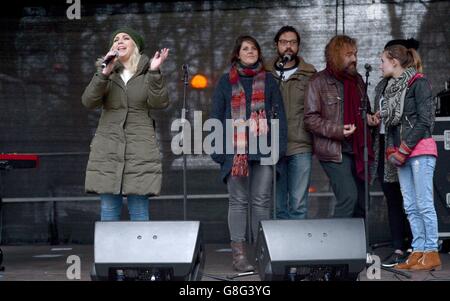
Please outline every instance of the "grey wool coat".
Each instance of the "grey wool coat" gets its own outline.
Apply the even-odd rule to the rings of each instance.
[[[103,75],[99,67],[82,96],[82,104],[90,109],[103,108],[95,135],[90,146],[90,153],[86,171],[85,188],[86,192],[102,194],[145,195],[158,195],[161,189],[162,177],[162,167],[159,148],[155,133],[154,123],[150,115],[149,109],[162,109],[167,107],[169,103],[168,94],[164,80],[159,71],[149,71],[149,64],[150,60],[146,55],[142,55],[138,64],[137,72],[129,80],[125,85],[120,75],[123,65],[117,63],[112,73],[108,76]]]

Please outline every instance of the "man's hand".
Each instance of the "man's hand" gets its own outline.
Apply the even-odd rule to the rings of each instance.
[[[346,138],[353,134],[355,132],[356,128],[357,127],[353,124],[346,124],[348,125],[344,125],[343,132],[343,133]]]

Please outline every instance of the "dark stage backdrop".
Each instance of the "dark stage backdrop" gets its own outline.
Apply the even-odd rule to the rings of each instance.
[[[84,200],[84,178],[89,146],[101,111],[89,111],[81,105],[81,94],[93,75],[95,58],[106,54],[111,31],[125,25],[135,28],[145,36],[148,56],[164,46],[170,48],[170,57],[162,68],[168,84],[171,103],[168,109],[154,113],[164,168],[163,195],[183,195],[181,157],[172,154],[170,148],[171,138],[178,133],[170,130],[172,121],[180,117],[183,93],[181,64],[189,63],[191,73],[203,73],[209,78],[209,86],[204,90],[190,90],[188,94],[188,119],[192,121],[194,110],[202,111],[203,120],[209,117],[211,97],[215,84],[228,65],[230,52],[235,38],[241,34],[251,34],[262,44],[264,58],[270,58],[274,53],[273,37],[280,27],[287,24],[295,26],[301,33],[301,55],[320,70],[325,67],[323,51],[328,40],[336,33],[345,33],[357,39],[359,44],[359,70],[362,74],[364,63],[370,63],[374,68],[370,80],[369,94],[373,97],[373,88],[381,76],[378,69],[380,50],[389,39],[414,37],[421,41],[420,53],[423,59],[426,73],[433,85],[434,94],[443,89],[444,81],[449,78],[450,40],[450,1],[345,1],[345,7],[336,7],[336,1],[217,1],[137,2],[129,3],[114,1],[108,4],[101,1],[81,1],[81,19],[67,19],[66,10],[70,5],[62,1],[31,1],[3,11],[0,25],[0,152],[37,153],[41,155],[41,164],[37,170],[15,170],[2,174],[3,197],[23,200],[40,197],[76,197],[72,202],[43,202],[7,203],[3,205],[1,243],[93,243],[93,224],[99,215],[99,201]],[[204,221],[206,242],[225,242],[229,240],[227,225],[227,199],[201,198],[188,202],[188,219]],[[188,193],[198,195],[227,193],[218,176],[218,167],[205,154],[188,157]],[[389,240],[386,207],[382,197],[374,197],[371,210],[371,236],[374,241]],[[158,220],[176,220],[184,218],[181,199],[151,200],[151,218]],[[312,196],[310,202],[310,217],[325,217],[329,215],[332,198]],[[319,164],[315,160],[312,183],[318,192],[331,192],[330,187]],[[376,185],[372,190],[380,190]]]

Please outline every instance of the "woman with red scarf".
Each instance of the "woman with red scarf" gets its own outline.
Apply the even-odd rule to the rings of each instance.
[[[212,155],[213,160],[221,165],[221,175],[223,180],[227,185],[229,196],[229,204],[228,221],[233,259],[233,268],[238,271],[243,272],[254,270],[247,257],[245,249],[247,218],[250,203],[251,207],[251,224],[253,239],[257,237],[258,225],[260,221],[270,219],[272,192],[272,174],[273,162],[269,159],[276,151],[281,157],[286,150],[287,144],[287,126],[281,94],[278,88],[277,83],[270,73],[265,71],[260,47],[257,41],[251,36],[239,36],[236,41],[232,52],[230,70],[220,78],[213,96],[211,118],[219,119],[223,129],[222,152],[215,151]],[[272,126],[272,118],[274,112],[278,121],[278,126]],[[233,125],[232,135],[227,135],[228,125]],[[263,146],[270,147],[270,153],[266,152]],[[275,138],[272,146],[272,138]]]

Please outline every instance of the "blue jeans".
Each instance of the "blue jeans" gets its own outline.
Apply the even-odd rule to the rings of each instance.
[[[281,158],[279,162],[280,175],[277,181],[277,206],[277,210],[276,214],[278,219],[303,219],[307,217],[308,201],[308,191],[310,183],[312,157],[312,153],[302,153]]]
[[[123,202],[123,195],[105,194],[100,194],[101,204],[101,221],[119,221],[120,219]],[[127,198],[128,205],[128,209],[131,221],[149,221],[149,201],[147,196],[137,195],[128,195]]]
[[[433,177],[436,161],[435,156],[426,155],[421,156],[412,157],[407,160],[404,166],[398,168],[398,172],[401,189],[403,197],[404,207],[410,224],[413,237],[412,246],[414,251],[428,252],[438,250],[438,226],[437,217],[434,205],[433,194]]]

